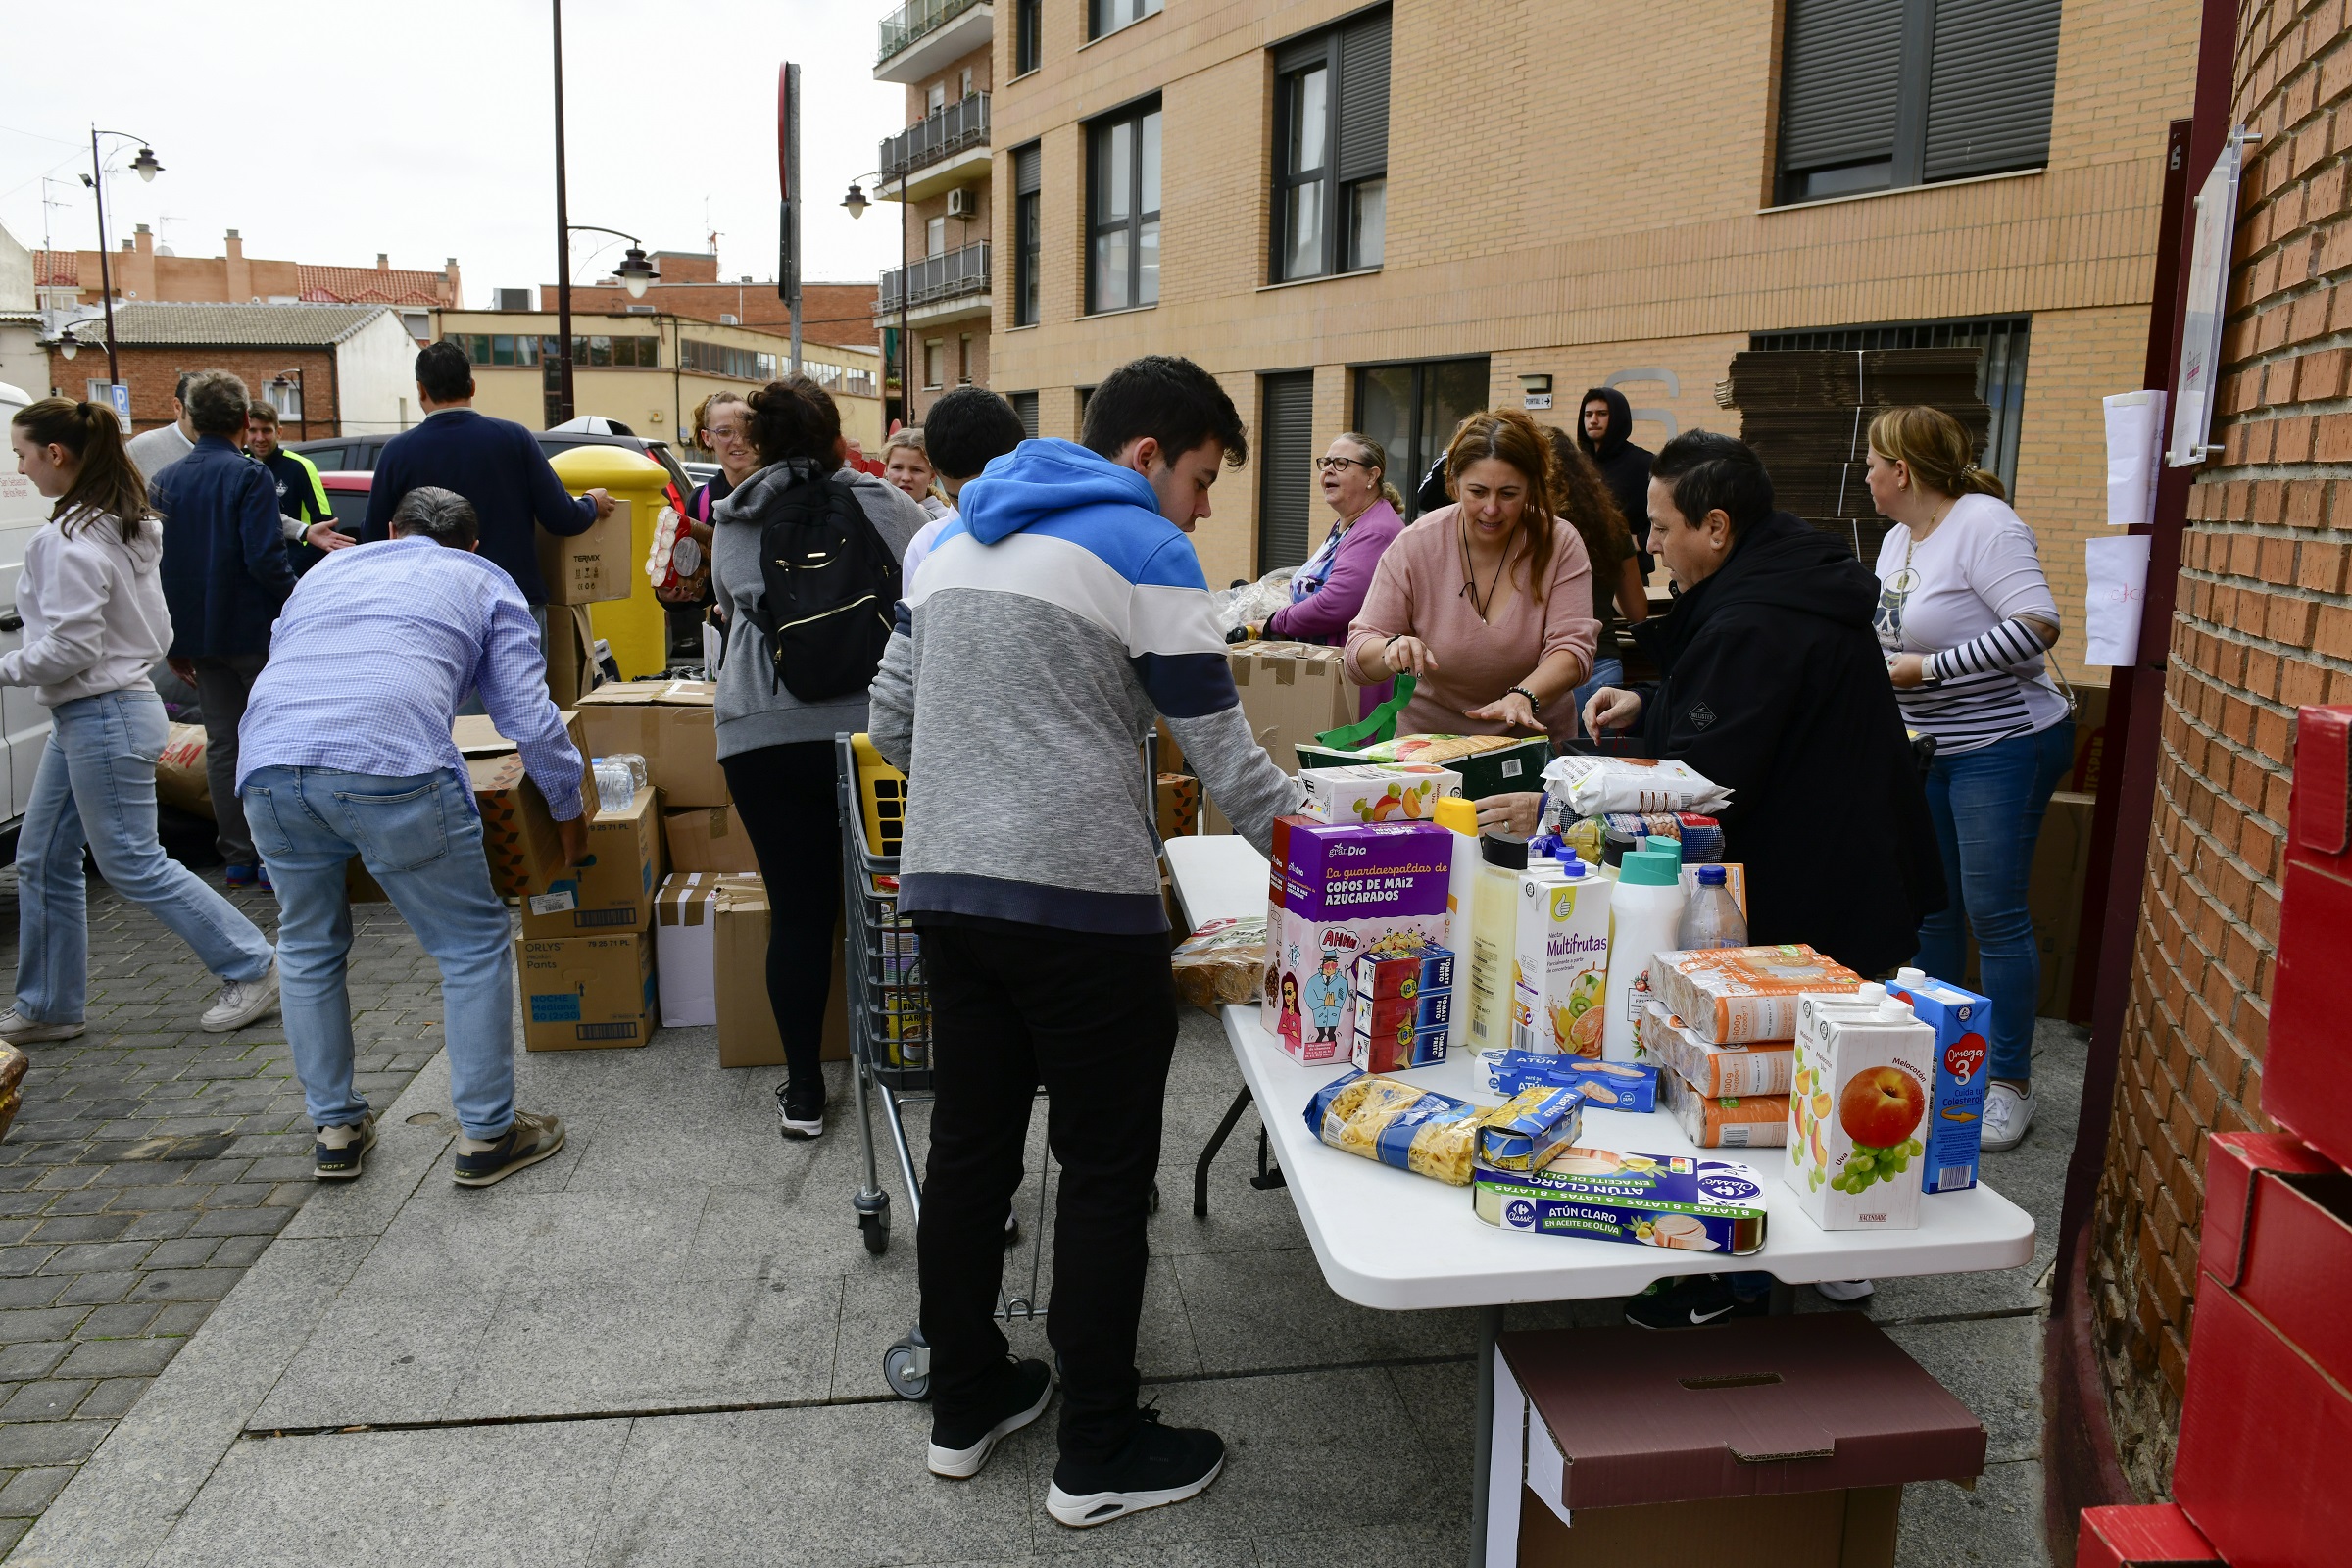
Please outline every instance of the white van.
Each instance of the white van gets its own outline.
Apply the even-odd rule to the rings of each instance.
[[[0,845],[13,855],[14,840],[31,794],[34,776],[50,729],[49,713],[35,702],[29,688],[0,687]],[[16,586],[29,539],[47,519],[51,505],[18,469],[13,450],[0,459],[0,653],[16,650],[21,645],[23,621],[14,605]],[[0,429],[5,427],[19,410],[35,400],[31,394],[0,381]]]

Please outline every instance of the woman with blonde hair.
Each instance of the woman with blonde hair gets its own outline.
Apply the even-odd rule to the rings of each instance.
[[[939,486],[936,466],[930,460],[922,426],[906,426],[891,434],[885,441],[882,456],[884,480],[922,508],[927,518],[935,520],[945,514],[949,507]]]
[[[1290,583],[1291,603],[1275,612],[1254,631],[1265,638],[1328,645],[1343,644],[1372,583],[1380,559],[1403,529],[1402,495],[1387,478],[1388,454],[1381,443],[1359,432],[1345,432],[1335,437],[1316,464],[1322,500],[1333,509],[1336,518],[1325,540],[1295,572]],[[1391,695],[1385,683],[1362,690],[1359,711],[1367,713]]]
[[[2031,865],[2046,804],[2074,756],[2071,703],[2051,681],[2045,657],[2063,625],[2029,527],[2006,503],[2001,482],[1976,466],[1973,445],[1960,422],[1940,410],[1913,406],[1882,412],[1870,424],[1866,481],[1878,511],[1895,524],[1882,542],[1877,567],[1881,590],[1875,623],[1905,722],[1937,742],[1926,789],[1951,901],[1922,922],[1917,965],[1935,977],[1957,980],[1965,962],[1963,919],[1977,940],[1983,990],[1993,1004],[1982,1148],[1996,1152],[2016,1147],[2033,1121],[2032,1049],[2039,984],[2038,955],[2027,903]]]
[[[1346,646],[1348,669],[1360,683],[1377,684],[1410,672],[1419,682],[1397,724],[1403,732],[1498,733],[1535,730],[1562,743],[1576,734],[1575,689],[1590,675],[1599,626],[1592,614],[1591,561],[1577,527],[1559,513],[1560,478],[1552,448],[1542,428],[1519,411],[1478,412],[1461,421],[1446,451],[1445,473],[1451,504],[1433,511],[1403,530],[1383,555]]]

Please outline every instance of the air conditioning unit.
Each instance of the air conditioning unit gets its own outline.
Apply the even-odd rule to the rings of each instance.
[[[952,218],[968,219],[977,217],[977,191],[970,187],[960,187],[949,191],[947,213]]]

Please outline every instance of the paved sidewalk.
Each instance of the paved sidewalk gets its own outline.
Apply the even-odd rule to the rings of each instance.
[[[152,917],[94,880],[90,884],[91,996],[81,1038],[32,1047],[23,1107],[0,1152],[0,1549],[13,1544],[216,1308],[310,1194],[311,1134],[275,1015],[233,1035],[205,1034],[194,1027],[220,984]],[[358,911],[361,1081],[368,1093],[393,1097],[440,1048],[438,981],[433,966],[387,906]],[[0,975],[14,975],[17,925],[14,869],[0,869]],[[274,932],[275,905],[266,893],[231,896],[267,931]]]
[[[1204,1498],[1088,1532],[1064,1532],[1041,1508],[1053,1452],[1050,1421],[1016,1436],[975,1481],[941,1483],[920,1468],[928,1413],[888,1395],[882,1350],[911,1325],[915,1297],[907,1208],[886,1258],[865,1255],[850,1208],[858,1142],[840,1070],[832,1133],[813,1146],[777,1139],[767,1070],[719,1071],[709,1031],[665,1031],[648,1050],[530,1054],[520,1064],[520,1102],[564,1115],[571,1138],[560,1156],[484,1192],[450,1185],[446,1065],[430,1062],[392,1109],[365,1179],[315,1194],[9,1558],[11,1564],[315,1564],[323,1548],[340,1564],[897,1563],[1413,1564],[1459,1561],[1467,1549],[1473,1323],[1468,1312],[1386,1314],[1348,1306],[1324,1287],[1286,1194],[1248,1187],[1249,1119],[1220,1165],[1206,1223],[1189,1214],[1190,1163],[1238,1082],[1221,1035],[1206,1014],[1188,1014],[1172,1086],[1143,1343],[1149,1393],[1173,1421],[1215,1425],[1232,1450],[1227,1472]],[[1900,1560],[1909,1568],[2041,1562],[2036,1276],[2045,1268],[2083,1054],[2078,1033],[2044,1026],[2042,1130],[1993,1173],[2045,1225],[2037,1263],[2000,1275],[1885,1283],[1872,1311],[1987,1423],[1993,1464],[1973,1494],[1939,1482],[1909,1489]],[[1512,1310],[1513,1326],[1615,1321],[1613,1303]],[[1025,1285],[1034,1259],[1034,1184],[1008,1273]],[[1043,1327],[1022,1325],[1015,1346],[1041,1352]]]

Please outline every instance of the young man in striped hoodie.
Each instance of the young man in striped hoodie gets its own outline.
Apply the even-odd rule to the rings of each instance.
[[[902,845],[900,906],[919,926],[932,1000],[936,1100],[918,1237],[922,1329],[932,1351],[932,1471],[956,1478],[976,1474],[999,1439],[1043,1414],[1054,1375],[1042,1360],[1013,1361],[992,1316],[1035,1089],[1049,1093],[1049,1139],[1061,1167],[1050,1333],[1064,1378],[1059,1459],[1046,1504],[1057,1521],[1079,1527],[1196,1495],[1219,1473],[1224,1446],[1213,1433],[1165,1427],[1137,1406],[1136,1345],[1148,1254],[1146,1222],[1178,1016],[1152,827],[1156,803],[1136,749],[1161,715],[1224,813],[1262,852],[1274,817],[1298,808],[1302,792],[1254,742],[1241,710],[1191,532],[1222,466],[1246,462],[1247,437],[1233,402],[1207,373],[1185,359],[1151,356],[1116,369],[1089,398],[1081,443],[1029,439],[970,482],[905,604],[871,692],[870,731],[883,756],[908,774],[911,807]]]

